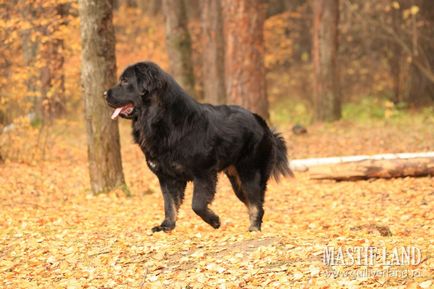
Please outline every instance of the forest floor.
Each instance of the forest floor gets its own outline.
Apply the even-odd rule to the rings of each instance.
[[[128,124],[123,121],[121,127],[123,163],[126,179],[133,196],[125,197],[119,190],[108,195],[92,196],[89,191],[84,128],[80,122],[73,122],[54,127],[46,160],[31,164],[7,161],[0,165],[0,288],[255,288],[432,288],[434,269],[433,255],[434,225],[434,179],[429,177],[345,182],[309,180],[307,175],[297,173],[296,178],[270,182],[266,197],[263,232],[248,233],[248,213],[232,192],[225,176],[220,176],[217,195],[212,207],[220,216],[223,226],[215,231],[191,211],[191,183],[187,189],[185,202],[180,211],[176,229],[170,233],[151,233],[150,229],[163,220],[163,202],[156,179],[147,168],[140,150],[132,142]],[[289,124],[280,128],[287,139],[291,158],[300,158],[397,152],[434,151],[433,121],[410,121],[386,123],[382,121],[360,124],[341,122],[331,125],[315,125],[308,127],[308,135],[292,136]],[[370,264],[329,266],[324,261],[326,246],[338,249],[373,246],[390,254],[396,248],[412,246],[421,251],[421,260],[415,265],[383,266],[380,255]]]

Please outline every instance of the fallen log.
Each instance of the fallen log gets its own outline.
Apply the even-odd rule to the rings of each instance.
[[[311,179],[355,180],[358,179],[381,178],[414,177],[427,176],[434,176],[434,152],[426,152],[424,153],[412,153],[392,154],[368,155],[340,157],[312,159],[294,160],[290,162],[290,168],[294,171],[299,171],[308,172]]]

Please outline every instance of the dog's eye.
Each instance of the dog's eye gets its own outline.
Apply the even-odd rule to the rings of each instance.
[[[125,79],[121,79],[120,82],[120,84],[124,86],[128,84],[128,81]]]

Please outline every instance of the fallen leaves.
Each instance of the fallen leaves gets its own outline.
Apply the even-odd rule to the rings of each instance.
[[[188,185],[185,202],[181,209],[176,229],[168,234],[160,233],[152,234],[150,228],[162,220],[163,204],[156,180],[143,164],[136,161],[144,157],[129,138],[129,128],[122,126],[124,166],[128,184],[134,194],[130,199],[117,194],[93,196],[88,194],[88,182],[84,135],[75,138],[75,142],[68,144],[74,153],[62,158],[62,153],[38,165],[7,163],[0,166],[0,287],[5,288],[268,288],[334,288],[338,287],[353,288],[363,287],[432,288],[432,249],[434,210],[434,183],[432,178],[412,178],[350,182],[312,181],[302,174],[291,180],[287,178],[278,184],[270,182],[266,198],[265,217],[262,233],[248,233],[248,216],[246,210],[233,194],[227,181],[221,176],[213,207],[222,219],[222,229],[214,230],[198,218],[190,208],[192,186]],[[373,246],[390,248],[408,245],[416,246],[422,250],[424,260],[419,266],[394,268],[419,273],[415,276],[355,276],[349,275],[366,268],[324,265],[323,258],[324,246]],[[297,150],[292,150],[298,157],[348,153],[351,148],[331,145],[332,139],[340,144],[342,134],[328,135],[327,128],[309,128],[309,135],[295,141]],[[419,149],[409,139],[399,143],[389,142],[389,150],[405,145],[407,149]],[[392,140],[404,139],[407,133],[399,128],[393,131]],[[365,127],[361,137],[369,138],[371,128]],[[69,140],[60,138],[58,147],[64,148]],[[434,136],[424,143],[434,148]],[[353,139],[358,133],[346,127]],[[380,266],[372,266],[370,270],[385,270]],[[377,135],[377,128],[373,128],[373,135]],[[152,191],[142,195],[151,186]],[[368,149],[375,150],[375,143]],[[319,148],[319,140],[325,140]]]

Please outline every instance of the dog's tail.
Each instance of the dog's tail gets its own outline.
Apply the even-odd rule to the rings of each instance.
[[[287,155],[287,149],[285,141],[282,135],[274,130],[270,129],[262,117],[254,113],[255,118],[264,129],[266,133],[265,139],[267,139],[267,144],[271,139],[271,157],[268,162],[267,171],[273,176],[276,181],[278,181],[280,176],[294,176],[292,171],[290,170]]]
[[[293,172],[290,170],[287,155],[287,149],[285,141],[282,135],[273,130],[271,131],[273,143],[273,154],[274,158],[273,165],[271,169],[271,173],[277,182],[280,176],[293,176]]]

